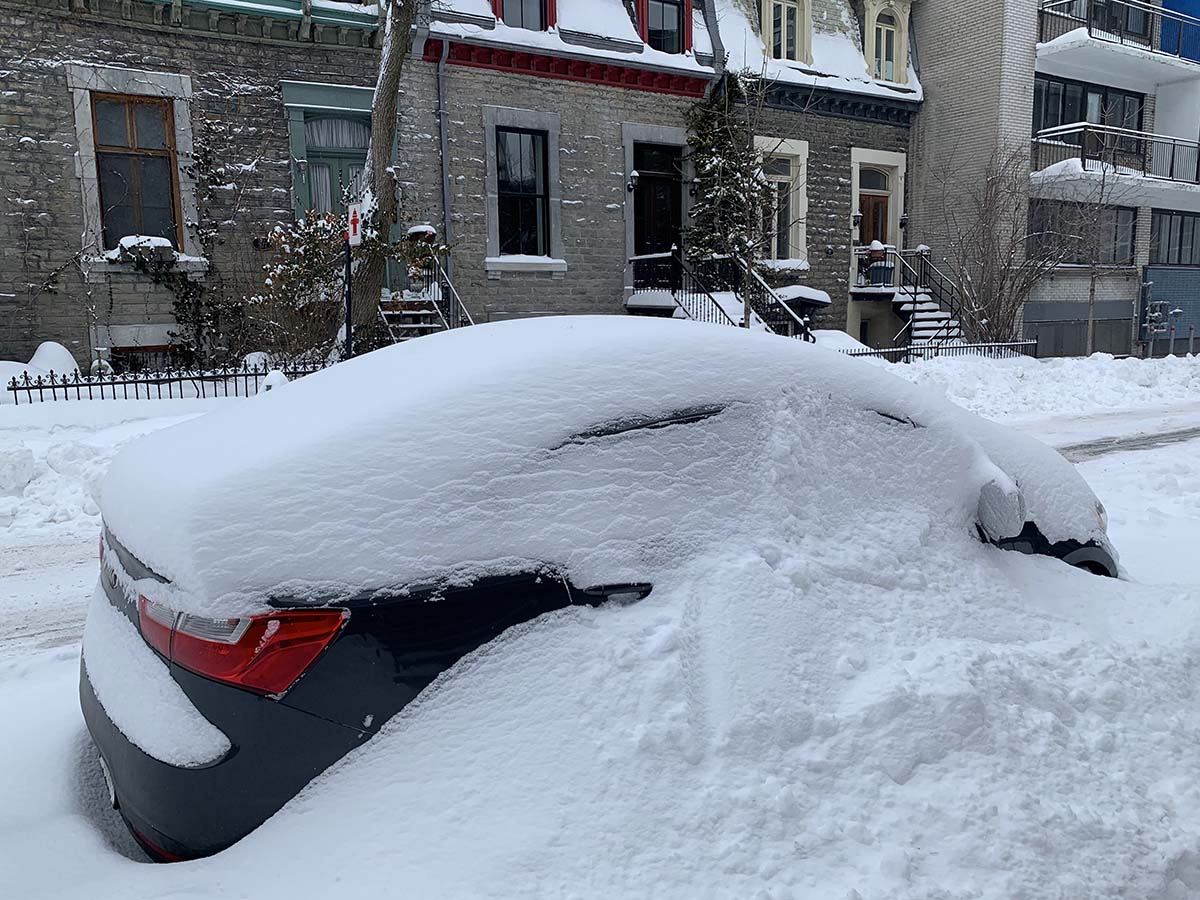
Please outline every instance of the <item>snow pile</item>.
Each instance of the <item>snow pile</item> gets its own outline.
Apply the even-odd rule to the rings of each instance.
[[[621,0],[558,0],[557,6],[558,24],[560,28],[609,38],[635,42],[642,41],[625,7]]]
[[[888,367],[891,372],[905,379],[939,390],[957,404],[992,419],[1005,420],[1068,414],[1074,416],[1151,406],[1193,403],[1200,399],[1200,357],[1177,357],[1146,360],[1131,358],[1117,359],[1105,353],[1086,358],[993,360],[972,356],[941,358]]]
[[[0,360],[0,405],[13,403],[15,398],[8,388],[14,378],[23,384],[26,373],[32,379],[49,377],[52,371],[55,376],[74,375],[78,370],[76,361],[68,349],[59,343],[47,341],[40,344],[28,363]]]
[[[116,450],[137,436],[178,422],[220,405],[220,400],[98,401],[85,402],[61,401],[7,407],[0,421],[0,534],[10,539],[56,533],[95,534],[101,520],[96,499],[101,481]]]

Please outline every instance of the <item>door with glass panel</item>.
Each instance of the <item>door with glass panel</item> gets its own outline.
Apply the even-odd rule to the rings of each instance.
[[[305,131],[309,193],[309,209],[319,213],[345,214],[347,197],[352,201],[362,195],[361,183],[370,134],[369,124],[365,120],[335,117],[315,117],[305,120]]]

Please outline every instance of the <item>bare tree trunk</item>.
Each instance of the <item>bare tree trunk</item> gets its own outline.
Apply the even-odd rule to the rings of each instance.
[[[386,0],[378,76],[373,100],[370,143],[362,178],[364,189],[363,202],[366,220],[385,235],[397,220],[398,204],[392,161],[392,149],[396,139],[398,91],[403,65],[409,53],[412,31],[420,0]],[[383,255],[374,252],[363,260],[354,280],[355,295],[353,317],[355,325],[369,324],[374,320],[381,291],[385,284],[386,260]]]

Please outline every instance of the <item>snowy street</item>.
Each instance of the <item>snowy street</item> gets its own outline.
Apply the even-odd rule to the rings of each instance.
[[[872,622],[869,606],[849,603],[863,622],[846,626],[870,651],[843,654],[836,666],[847,693],[803,728],[826,754],[810,763],[808,793],[794,791],[768,772],[731,786],[743,805],[717,813],[698,798],[694,812],[740,823],[748,837],[729,836],[725,864],[734,885],[762,887],[761,897],[899,898],[1124,897],[1171,900],[1200,896],[1200,791],[1193,778],[1200,724],[1195,702],[1200,606],[1200,411],[1200,360],[1116,361],[1096,360],[1013,361],[949,360],[887,368],[912,381],[943,387],[951,400],[1054,445],[1075,463],[1105,505],[1126,581],[1097,580],[1047,559],[1001,553],[996,569],[1039,599],[1033,608],[1017,608],[1000,592],[954,618],[912,607],[930,622],[905,624],[888,659],[888,621]],[[148,867],[110,808],[78,706],[79,638],[97,574],[98,511],[92,493],[115,453],[132,439],[240,400],[48,403],[0,410],[0,716],[7,737],[0,791],[0,897],[296,896],[292,882],[234,876],[289,846],[281,821],[308,826],[306,851],[319,846],[315,794],[306,792],[250,839],[212,859],[170,867]],[[667,612],[638,607],[621,626],[647,646],[631,648],[619,667],[646,665],[695,638]],[[605,884],[623,883],[601,863],[588,875],[558,884],[550,871],[529,877],[543,895],[600,896]],[[690,847],[683,835],[659,860],[643,852],[645,872],[686,862]],[[1096,872],[1072,860],[1081,846],[1109,856]],[[904,790],[924,779],[928,803],[914,804]],[[648,721],[640,745],[670,741]],[[795,853],[806,875],[782,880]],[[414,875],[415,896],[435,896],[429,884]],[[380,861],[367,852],[353,864],[368,869]],[[448,895],[472,895],[465,877]],[[684,877],[663,894],[686,895]],[[889,585],[887,572],[872,573],[881,589]],[[580,713],[587,723],[602,715],[590,708]],[[368,751],[361,762],[387,767]],[[416,718],[413,742],[426,725]],[[852,781],[863,793],[845,795]]]

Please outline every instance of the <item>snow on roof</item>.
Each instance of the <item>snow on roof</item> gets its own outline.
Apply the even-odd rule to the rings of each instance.
[[[557,7],[558,24],[560,28],[616,39],[640,42],[641,38],[621,0],[558,0]]]
[[[776,60],[768,56],[759,30],[753,0],[715,0],[721,37],[728,55],[727,68],[734,71],[747,70],[777,82],[915,101],[922,99],[922,90],[915,72],[909,66],[908,83],[903,86],[892,85],[874,80],[870,75],[866,59],[856,38],[857,26],[852,23],[852,15],[847,4],[838,2],[841,15],[839,24],[846,30],[821,28],[824,23],[814,19],[812,42],[813,65]]]
[[[638,317],[597,316],[526,319],[453,330],[368,354],[255,398],[140,439],[118,453],[102,489],[101,511],[114,536],[149,567],[174,582],[163,601],[186,611],[222,616],[259,609],[271,596],[331,601],[352,592],[465,573],[509,572],[537,561],[560,566],[578,585],[651,579],[734,533],[767,535],[780,526],[771,516],[779,497],[828,492],[825,505],[852,519],[891,519],[895,513],[859,506],[859,472],[905,465],[922,517],[969,532],[987,464],[962,429],[981,433],[986,423],[861,362],[790,339],[741,329]],[[1094,498],[1084,482],[1051,450],[1054,506],[1065,527],[1087,521]],[[594,438],[580,437],[610,423],[670,415],[699,407],[725,409],[701,423]],[[765,458],[806,459],[795,472],[750,478]],[[901,430],[871,409],[924,422],[927,428]]]
[[[782,301],[799,301],[803,303],[827,306],[832,302],[828,293],[822,290],[803,285],[795,284],[773,288],[775,293]]]

